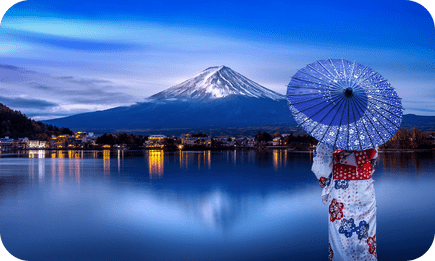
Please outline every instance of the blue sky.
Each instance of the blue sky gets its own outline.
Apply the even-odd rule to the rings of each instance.
[[[370,67],[389,80],[403,99],[406,114],[435,115],[435,32],[434,23],[428,11],[417,3],[404,0],[346,0],[317,1],[313,0],[264,1],[106,1],[95,0],[75,1],[27,0],[12,7],[3,18],[0,29],[0,102],[20,111],[37,120],[52,118],[132,104],[192,77],[210,66],[225,65],[266,87],[283,94],[291,77],[299,69],[314,61],[329,58],[341,58],[357,62]]]

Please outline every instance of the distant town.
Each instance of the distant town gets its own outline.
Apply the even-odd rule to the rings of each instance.
[[[7,136],[0,138],[0,150],[3,151],[43,149],[70,149],[74,150],[117,149],[130,149],[134,150],[143,149],[189,150],[250,149],[284,149],[300,151],[304,151],[313,150],[317,144],[316,140],[307,134],[293,135],[295,134],[282,134],[278,132],[271,134],[259,131],[255,136],[217,136],[213,137],[200,132],[197,133],[193,132],[177,136],[168,136],[160,134],[145,136],[125,133],[105,134],[98,136],[91,132],[82,132],[78,131],[71,134],[53,135],[47,140],[43,141],[39,140],[31,140],[25,137],[16,139],[12,139]],[[409,130],[401,128],[392,139],[380,147],[381,150],[420,149],[435,149],[435,132],[422,132],[416,128]]]

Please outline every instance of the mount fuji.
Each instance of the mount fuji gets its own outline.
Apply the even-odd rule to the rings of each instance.
[[[224,134],[254,134],[260,130],[288,132],[296,130],[296,124],[290,114],[285,96],[268,89],[225,66],[216,66],[208,68],[192,78],[149,97],[143,102],[125,107],[118,107],[106,110],[80,114],[67,117],[44,121],[44,123],[67,127],[73,130],[92,131],[96,133],[111,132],[133,132],[143,134],[152,134],[161,133],[169,135],[177,135],[194,131],[211,132],[215,135]]]
[[[242,75],[225,66],[217,66],[213,67],[210,67],[194,77],[170,88],[151,96],[150,99],[169,99],[173,98],[180,99],[195,99],[199,100],[210,99],[216,99],[226,97],[232,95],[236,95],[255,98],[269,98],[273,100],[281,100],[285,99],[285,96],[270,90],[256,83]]]

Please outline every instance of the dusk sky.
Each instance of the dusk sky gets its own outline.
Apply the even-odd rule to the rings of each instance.
[[[388,80],[402,99],[406,114],[435,115],[435,31],[434,22],[429,12],[419,4],[405,0],[344,0],[318,1],[314,0],[262,1],[138,1],[78,0],[74,1],[28,0],[14,5],[4,16],[0,29],[0,102],[37,120],[55,118],[85,112],[133,104],[196,75],[210,66],[225,65],[271,90],[284,94],[291,77],[300,69],[315,61],[330,58],[341,58],[362,64],[375,70]]]

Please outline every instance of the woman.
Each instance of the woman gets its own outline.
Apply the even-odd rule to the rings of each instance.
[[[335,150],[331,147],[327,145],[319,143],[314,156],[312,170],[319,181],[321,187],[323,187],[322,198],[323,203],[329,205],[329,260],[339,261],[356,260],[377,260],[376,247],[376,203],[373,182],[371,176],[374,171],[374,167],[377,156],[377,149],[370,149],[362,151],[347,151],[340,149]]]

